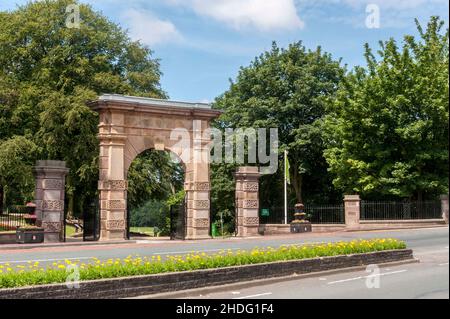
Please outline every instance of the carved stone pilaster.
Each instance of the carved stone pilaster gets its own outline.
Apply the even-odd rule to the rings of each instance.
[[[235,174],[236,188],[236,224],[238,231],[238,236],[246,237],[247,236],[253,236],[258,234],[259,224],[259,185],[258,180],[260,175],[258,167],[239,167]]]
[[[44,238],[45,242],[57,242],[63,240],[64,197],[65,193],[65,176],[69,171],[66,167],[64,161],[48,161],[37,161],[34,170],[36,181],[35,195],[36,213],[37,219],[36,224],[44,228],[45,232]]]

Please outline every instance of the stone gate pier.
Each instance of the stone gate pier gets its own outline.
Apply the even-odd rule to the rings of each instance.
[[[237,235],[240,237],[244,237],[258,235],[259,231],[259,179],[260,175],[258,167],[246,166],[248,167],[239,167],[235,173],[236,191],[236,219]]]
[[[64,210],[65,188],[65,176],[69,171],[64,161],[45,160],[41,160],[36,162],[34,169],[36,187],[35,185],[36,222],[37,226],[44,228],[45,232],[44,238],[45,242],[56,242],[63,241]]]

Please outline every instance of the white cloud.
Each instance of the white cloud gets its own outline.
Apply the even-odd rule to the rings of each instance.
[[[415,28],[414,18],[418,18],[421,22],[426,23],[431,15],[439,15],[443,20],[448,22],[448,0],[296,0],[296,4],[300,9],[303,16],[307,16],[311,20],[320,20],[337,24],[347,24],[357,28],[366,28],[366,19],[368,15],[366,11],[366,6],[370,4],[375,4],[379,6],[381,15],[380,18],[381,28],[391,28],[395,29],[410,28]]]
[[[396,1],[390,0],[341,0],[346,4],[356,8],[358,7],[365,6],[368,4],[378,4],[381,8],[386,9],[402,10],[413,9],[420,7],[424,5],[442,4],[447,2],[447,0],[394,0]]]
[[[296,8],[294,0],[168,0],[171,4],[191,8],[197,15],[209,17],[224,23],[233,28],[239,30],[249,28],[254,28],[265,31],[274,30],[290,30],[304,28],[304,23],[297,14]]]
[[[144,10],[128,9],[122,16],[127,22],[131,37],[135,40],[139,40],[144,44],[151,45],[182,41],[183,37],[172,22],[161,20],[152,13]]]

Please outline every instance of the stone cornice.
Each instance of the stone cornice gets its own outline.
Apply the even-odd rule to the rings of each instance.
[[[186,118],[211,120],[221,115],[223,111],[204,108],[190,107],[184,107],[172,105],[169,102],[164,106],[149,103],[145,103],[123,101],[95,100],[97,101],[92,101],[87,104],[91,109],[98,112],[106,110],[115,111],[124,113],[133,112],[167,116],[174,116]]]

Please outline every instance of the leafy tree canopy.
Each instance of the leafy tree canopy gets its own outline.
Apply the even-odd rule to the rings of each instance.
[[[401,46],[393,39],[380,43],[379,60],[375,57],[370,47],[366,45],[367,67],[355,69],[342,84],[325,124],[328,146],[325,154],[331,173],[335,175],[334,184],[345,192],[360,193],[367,197],[384,196],[422,199],[424,196],[431,197],[448,192],[448,149],[449,86],[448,77],[448,29],[443,31],[444,23],[437,17],[432,17],[425,31],[416,20],[420,38],[405,36]]]
[[[79,3],[72,0],[45,0],[31,2],[10,12],[0,12],[0,141],[6,142],[16,136],[22,136],[40,146],[35,155],[35,159],[53,159],[66,161],[70,171],[67,181],[67,189],[71,210],[81,209],[86,198],[94,196],[98,177],[98,168],[97,164],[98,150],[97,130],[98,116],[87,107],[85,103],[103,93],[113,93],[162,98],[166,97],[159,84],[161,74],[158,60],[153,59],[150,49],[130,39],[125,31],[86,4],[79,4],[81,19],[80,28],[67,28],[66,23],[66,6]],[[22,159],[18,157],[13,160],[19,166]]]
[[[327,177],[326,164],[322,154],[323,150],[323,142],[319,122],[323,117],[330,99],[336,92],[339,84],[345,73],[345,69],[340,65],[340,61],[333,60],[330,54],[326,53],[319,47],[315,50],[308,50],[299,42],[290,45],[287,49],[280,48],[274,43],[271,50],[262,54],[253,61],[250,66],[241,68],[236,81],[231,83],[230,89],[216,100],[215,107],[225,111],[219,122],[219,127],[262,128],[279,128],[280,150],[288,149],[291,166],[292,184],[296,195],[294,201],[308,200],[308,186],[303,189],[303,185],[318,184],[318,188],[325,193],[329,188],[326,184],[331,184]],[[268,181],[271,177],[265,178],[268,184],[273,184]],[[272,177],[280,179],[279,174]]]

